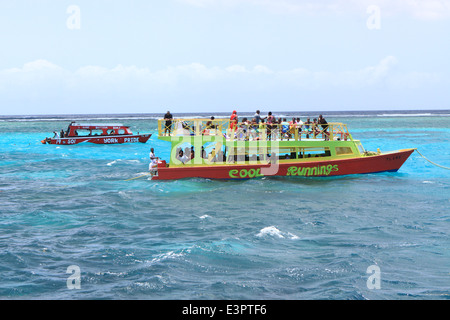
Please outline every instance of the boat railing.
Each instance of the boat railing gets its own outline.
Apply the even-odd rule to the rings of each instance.
[[[314,139],[325,140],[353,140],[347,128],[347,125],[342,123],[329,123],[324,125],[312,123],[307,124],[303,123],[297,123],[293,124],[285,123],[279,123],[275,124],[263,123],[258,124],[245,122],[238,123],[231,127],[229,119],[216,119],[212,120],[204,119],[174,119],[168,124],[163,118],[158,121],[158,131],[159,137],[200,136],[223,136],[226,140],[249,141],[265,141],[276,140],[297,141]]]

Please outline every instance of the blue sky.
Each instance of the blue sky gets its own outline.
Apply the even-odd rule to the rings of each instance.
[[[234,109],[249,112],[259,109],[267,111],[450,109],[450,42],[448,36],[450,29],[450,0],[325,0],[320,2],[309,0],[133,0],[127,1],[105,0],[18,0],[0,2],[0,114],[146,113],[175,112],[227,112]],[[372,4],[378,8],[379,15],[368,9]],[[73,5],[78,11],[67,11]]]

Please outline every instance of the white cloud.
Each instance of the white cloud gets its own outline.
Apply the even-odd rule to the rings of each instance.
[[[284,83],[310,89],[319,88],[324,86],[346,88],[360,88],[378,85],[386,85],[391,77],[397,77],[393,72],[397,63],[397,59],[392,56],[388,56],[375,65],[362,68],[358,70],[352,70],[337,72],[317,71],[313,71],[303,68],[298,68],[286,71],[279,72],[276,74],[278,81],[283,81]]]
[[[242,6],[255,6],[262,7],[273,13],[291,13],[324,14],[335,13],[342,14],[353,14],[366,15],[366,10],[369,6],[374,5],[379,6],[383,15],[389,16],[406,15],[419,19],[426,20],[430,20],[450,18],[450,0],[324,0],[320,1],[304,0],[177,0],[190,5],[205,8],[209,7],[224,8],[230,8]]]
[[[275,71],[266,66],[258,65],[251,68],[241,65],[233,65],[226,67],[209,67],[199,63],[176,66],[170,66],[164,69],[153,71],[147,68],[142,68],[135,66],[125,66],[119,65],[113,68],[107,68],[99,66],[85,66],[74,71],[70,71],[45,60],[39,60],[25,64],[20,68],[7,69],[0,72],[0,89],[6,87],[19,89],[30,84],[37,86],[47,83],[66,88],[75,87],[79,88],[90,87],[94,84],[98,87],[106,87],[110,85],[121,85],[141,87],[144,91],[152,87],[162,88],[166,87],[171,89],[183,85],[193,85],[207,83],[211,85],[217,82],[230,81],[230,83],[246,83],[250,85],[252,81],[266,81],[268,86],[274,83],[282,83],[300,87],[334,86],[339,87],[362,87],[381,84],[400,74],[393,72],[398,62],[394,56],[387,56],[374,65],[355,70],[345,70],[340,72],[316,71],[303,68],[295,68],[288,70],[281,70]],[[426,81],[437,78],[436,74],[412,72],[416,83],[421,80]],[[405,78],[408,74],[402,73]]]
[[[205,105],[230,104],[241,104],[250,100],[275,104],[282,100],[287,104],[305,97],[306,92],[315,101],[321,101],[337,92],[342,95],[358,92],[411,92],[412,97],[416,91],[446,87],[443,83],[447,80],[438,74],[414,71],[402,72],[396,57],[388,56],[373,65],[354,70],[345,70],[337,72],[314,70],[299,67],[286,70],[274,70],[262,65],[251,67],[240,65],[232,65],[227,67],[209,66],[198,63],[169,67],[153,71],[147,68],[119,65],[113,68],[107,68],[99,66],[85,66],[73,71],[65,69],[46,60],[39,60],[25,64],[19,68],[0,70],[0,106],[18,106],[11,114],[16,114],[28,105],[39,105],[43,113],[58,113],[61,106],[67,106],[81,113],[111,112],[110,106],[116,105],[123,112],[132,112],[131,106],[174,104],[181,107],[187,104],[196,105],[202,101]],[[135,112],[152,112],[146,108]],[[8,113],[1,109],[0,114]]]
[[[21,68],[13,68],[5,70],[4,72],[11,73],[11,74],[18,73],[22,73],[39,72],[44,71],[48,73],[50,71],[59,72],[63,70],[62,68],[54,64],[49,62],[46,60],[42,59],[27,63]]]
[[[40,59],[42,60],[38,60],[24,64],[21,68],[12,68],[1,71],[1,76],[0,80],[6,82],[12,81],[16,80],[24,82],[33,81],[39,78],[41,81],[64,77],[66,74],[65,70],[59,66],[45,60]],[[0,88],[2,82],[0,81]]]

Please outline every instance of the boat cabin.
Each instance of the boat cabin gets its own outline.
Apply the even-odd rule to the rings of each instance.
[[[71,137],[94,136],[100,136],[121,135],[132,135],[132,131],[128,127],[121,124],[89,124],[77,123],[73,123],[69,125],[68,130],[66,137]]]

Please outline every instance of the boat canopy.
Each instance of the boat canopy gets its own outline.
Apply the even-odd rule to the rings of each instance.
[[[126,127],[122,124],[114,123],[92,123],[72,123],[71,126],[82,127],[102,128],[119,127]]]
[[[121,124],[115,124],[111,123],[107,124],[85,123],[71,123],[69,127],[68,137],[84,136],[97,135],[131,135],[132,133],[128,126],[125,126]]]

